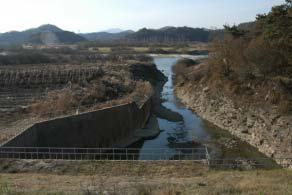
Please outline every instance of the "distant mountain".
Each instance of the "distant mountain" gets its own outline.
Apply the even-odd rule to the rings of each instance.
[[[100,32],[77,34],[73,32],[66,31],[54,25],[47,24],[38,27],[29,29],[24,31],[12,31],[4,33],[0,33],[0,46],[20,44],[28,43],[37,44],[68,44],[81,42],[86,41],[114,41],[119,40],[132,42],[151,43],[170,43],[193,42],[206,42],[210,41],[214,39],[222,39],[225,33],[223,29],[215,30],[211,30],[203,28],[177,27],[168,26],[158,29],[151,29],[143,28],[136,32],[130,30],[126,31],[121,31],[121,29],[108,29],[107,32]],[[251,30],[256,27],[254,22],[245,23],[239,24],[239,28],[246,30]]]
[[[126,31],[119,28],[111,28],[106,30],[104,30],[100,32],[114,33],[120,33],[124,31]]]
[[[62,32],[63,30],[58,27],[54,25],[48,24],[44,24],[46,25],[42,25],[36,28],[32,28],[25,31],[23,32],[28,32],[33,34],[38,33],[54,32]]]
[[[167,30],[173,28],[172,26],[166,26],[159,29],[160,30]]]
[[[22,44],[26,43],[43,44],[62,44],[75,43],[83,41],[86,41],[86,39],[72,32],[62,30],[56,26],[48,24],[47,25],[43,25],[37,28],[33,28],[23,31],[13,31],[0,34],[0,45],[5,45]]]
[[[62,31],[60,32],[50,32],[38,33],[32,36],[31,37],[28,42],[35,44],[43,44],[47,45],[58,44],[62,43],[63,44],[68,44],[80,42],[85,41],[87,40],[83,37],[76,34],[72,32],[66,31]]]
[[[205,29],[201,28],[179,27],[162,27],[164,28],[156,29],[150,29],[144,28],[134,33],[132,33],[126,36],[126,40],[127,39],[131,41],[144,42],[166,42],[164,43],[173,42],[187,42],[192,41],[205,42],[209,41],[210,30]]]
[[[129,31],[124,31],[117,33],[101,32],[90,33],[78,34],[81,36],[85,38],[90,41],[109,41],[121,39],[124,39],[126,36],[131,34],[135,32],[134,31],[128,30]]]

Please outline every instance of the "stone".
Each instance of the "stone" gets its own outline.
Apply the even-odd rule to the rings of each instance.
[[[246,134],[250,133],[249,132],[248,129],[243,129],[242,128],[241,133]]]
[[[291,156],[292,144],[292,116],[281,116],[278,112],[272,113],[271,110],[261,110],[260,106],[251,105],[243,103],[237,105],[236,110],[231,99],[226,96],[219,94],[212,98],[208,97],[208,93],[211,89],[202,83],[201,86],[190,93],[186,94],[181,93],[177,96],[182,99],[186,104],[190,103],[190,105],[198,115],[221,128],[228,130],[230,133],[247,142],[253,146],[258,148],[258,150],[268,156],[274,157],[274,154],[278,156]],[[220,140],[224,143],[226,143],[227,147],[231,147],[233,143],[226,140]],[[186,101],[192,97],[196,97],[196,101],[190,102]],[[181,92],[184,89],[178,88],[175,89]],[[280,164],[282,163],[275,158],[276,161]],[[191,83],[192,85],[196,85],[195,83]]]
[[[208,92],[209,91],[209,87],[205,87],[204,89],[203,87],[203,92]]]
[[[246,124],[248,128],[252,128],[254,126],[255,120],[254,118],[249,116],[248,118],[247,116],[247,119]]]

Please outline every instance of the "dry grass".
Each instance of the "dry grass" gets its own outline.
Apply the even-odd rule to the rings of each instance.
[[[63,194],[144,194],[166,195],[187,194],[268,194],[292,194],[292,174],[291,170],[276,170],[236,171],[219,171],[209,170],[205,167],[196,163],[188,162],[109,162],[87,163],[83,162],[82,164],[73,163],[68,167],[62,167],[61,163],[50,168],[50,172],[46,173],[43,169],[38,169],[37,173],[30,172],[9,174],[5,173],[0,175],[0,192],[9,192],[6,194],[13,194],[20,192],[27,194],[54,194],[58,193]]]
[[[99,47],[98,50],[99,51],[103,53],[110,53],[111,52],[111,48],[109,47]]]
[[[290,114],[292,111],[292,102],[290,101],[285,100],[281,102],[280,102],[278,106],[278,109],[280,113],[286,114]]]
[[[88,110],[92,110],[119,105],[131,102],[136,102],[138,105],[142,103],[148,98],[152,96],[153,92],[152,86],[149,82],[137,81],[128,81],[124,84],[120,84],[118,80],[115,86],[108,86],[103,82],[99,80],[94,83],[89,84],[85,91],[81,86],[76,86],[72,89],[73,88],[67,88],[60,90],[53,91],[49,93],[45,100],[41,100],[33,104],[28,108],[28,112],[42,116],[65,114],[74,111],[78,110],[80,111],[90,109]],[[116,89],[124,88],[126,89],[120,91],[116,90]],[[111,82],[112,85],[115,82]]]
[[[289,112],[283,107],[291,105],[291,100],[292,96],[291,91],[291,83],[289,78],[291,77],[291,64],[287,58],[286,54],[288,51],[276,47],[263,37],[263,36],[260,32],[255,34],[251,31],[244,36],[240,37],[225,36],[224,40],[219,40],[214,42],[211,48],[212,54],[208,61],[209,67],[209,71],[205,78],[210,88],[218,91],[230,96],[235,101],[240,102],[244,102],[247,104],[261,104],[265,107],[278,107],[278,111],[283,114]]]
[[[53,113],[63,113],[67,110],[73,107],[77,107],[77,102],[74,98],[71,90],[67,89],[62,89],[64,90],[53,91],[48,94],[47,99],[48,100],[43,101],[41,100],[33,104],[28,108],[30,112],[40,115],[45,115]]]
[[[143,102],[146,97],[150,97],[153,92],[151,84],[148,82],[132,80],[130,74],[127,69],[127,65],[106,65],[102,67],[106,72],[103,76],[99,75],[94,79],[88,82],[82,82],[70,84],[67,84],[63,89],[50,91],[46,97],[30,105],[26,110],[29,113],[40,116],[51,116],[67,114],[75,111],[81,112],[90,109],[95,109],[117,105],[127,103],[134,101],[138,103]]]
[[[134,101],[138,103],[138,104],[144,101],[153,95],[154,91],[152,85],[151,86],[150,82],[137,81],[135,86],[135,90],[129,95],[129,99],[130,97],[131,101]]]
[[[137,52],[146,52],[150,49],[147,47],[133,47],[133,50]]]
[[[14,87],[29,88],[37,86],[47,87],[50,85],[65,85],[70,82],[71,83],[83,82],[87,81],[88,82],[99,77],[103,76],[103,70],[96,65],[85,65],[81,66],[77,65],[39,65],[39,67],[35,65],[27,65],[27,67],[19,65],[15,66],[9,66],[5,67],[5,66],[0,67],[0,85],[4,87]]]
[[[235,104],[265,108],[277,109],[280,114],[290,114],[291,110],[292,97],[291,90],[291,82],[289,78],[282,73],[277,71],[277,67],[280,60],[277,58],[275,53],[269,55],[270,49],[267,45],[263,46],[263,40],[259,39],[252,40],[250,44],[246,39],[228,39],[215,42],[211,45],[210,50],[213,52],[206,62],[193,66],[188,65],[188,62],[183,61],[176,64],[174,70],[176,74],[176,83],[178,86],[189,82],[195,88],[201,85],[209,89],[210,95],[216,96],[221,95],[227,96],[234,101]],[[266,55],[276,59],[264,60],[266,61],[260,60]],[[269,72],[271,67],[274,71],[273,73]]]

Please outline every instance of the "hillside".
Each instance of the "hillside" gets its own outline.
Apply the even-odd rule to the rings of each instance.
[[[180,27],[163,27],[165,28],[157,29],[150,29],[144,28],[138,31],[127,36],[126,35],[126,39],[130,41],[145,42],[163,42],[167,43],[172,42],[207,42],[209,39],[210,31],[205,29],[200,28]]]
[[[36,44],[68,44],[81,42],[88,41],[107,42],[118,41],[128,43],[174,43],[199,42],[208,42],[216,38],[222,38],[224,33],[223,30],[212,30],[200,28],[180,27],[173,27],[169,26],[158,29],[149,29],[145,28],[141,29],[136,32],[131,30],[121,31],[121,32],[117,29],[113,29],[108,31],[76,34],[75,33],[63,30],[54,25],[46,24],[48,25],[43,25],[37,28],[33,28],[23,31],[12,31],[4,33],[0,33],[0,46],[14,45],[27,43]]]
[[[0,45],[4,46],[7,45],[11,45],[28,43],[47,44],[57,44],[70,43],[74,43],[79,42],[87,40],[86,39],[72,32],[66,31],[63,30],[53,25],[52,25],[46,24],[48,25],[43,25],[37,28],[34,28],[23,31],[13,31],[0,34]]]
[[[124,39],[126,36],[131,34],[135,32],[134,31],[128,30],[129,31],[124,31],[115,33],[107,32],[98,32],[90,33],[78,34],[81,36],[85,38],[90,41],[109,41],[113,40]]]
[[[129,30],[116,33],[104,32],[100,32],[80,34],[82,36],[87,39],[91,41],[106,41],[119,40],[129,42],[139,42],[144,43],[148,42],[169,43],[194,42],[208,42],[211,36],[213,37],[216,31],[212,31],[205,29],[200,28],[180,27],[174,27],[168,26],[158,29],[149,29],[145,28],[141,29],[136,32]]]
[[[79,42],[86,41],[86,39],[72,32],[66,31],[62,31],[58,32],[43,32],[32,35],[28,41],[29,43],[38,44],[46,44],[44,45],[53,44],[61,44],[59,43],[66,44],[75,43]]]

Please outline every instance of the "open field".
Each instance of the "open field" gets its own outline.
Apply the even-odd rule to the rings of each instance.
[[[203,165],[192,162],[87,162],[70,162],[54,161],[50,162],[38,161],[32,161],[25,163],[18,161],[14,161],[14,168],[10,167],[4,162],[2,162],[0,180],[0,194],[15,194],[107,194],[157,194],[161,195],[188,194],[292,194],[292,171],[283,169],[248,171],[236,171],[230,170],[226,171],[218,170],[210,170]]]
[[[208,44],[204,43],[196,43],[198,44],[178,45],[166,45],[140,46],[102,46],[98,47],[98,46],[94,47],[90,47],[89,46],[88,51],[107,54],[117,53],[130,53],[143,54],[147,53],[152,54],[150,53],[161,54],[191,54],[195,52],[203,52],[208,50]]]

